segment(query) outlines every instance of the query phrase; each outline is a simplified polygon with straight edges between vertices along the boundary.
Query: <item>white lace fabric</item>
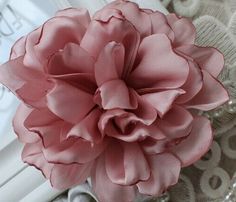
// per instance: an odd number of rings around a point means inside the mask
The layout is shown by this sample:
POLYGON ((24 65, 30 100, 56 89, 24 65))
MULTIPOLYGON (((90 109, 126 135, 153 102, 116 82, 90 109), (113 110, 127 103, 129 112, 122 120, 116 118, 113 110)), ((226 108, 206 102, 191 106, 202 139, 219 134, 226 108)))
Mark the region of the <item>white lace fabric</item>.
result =
MULTIPOLYGON (((201 46, 212 46, 220 50, 225 55, 225 67, 219 78, 227 89, 230 95, 230 101, 226 104, 213 111, 204 113, 212 122, 214 130, 215 138, 210 151, 199 161, 192 166, 184 169, 183 170, 178 184, 171 188, 166 194, 159 198, 151 199, 147 199, 143 196, 137 197, 137 202, 145 201, 156 202, 236 202, 236 0, 162 0, 163 5, 171 12, 175 12, 179 15, 187 17, 192 19, 197 31, 197 36, 196 43, 201 46)), ((88 183, 74 188, 67 193, 54 200, 54 202, 83 202, 96 201, 96 198, 91 189, 88 183)))

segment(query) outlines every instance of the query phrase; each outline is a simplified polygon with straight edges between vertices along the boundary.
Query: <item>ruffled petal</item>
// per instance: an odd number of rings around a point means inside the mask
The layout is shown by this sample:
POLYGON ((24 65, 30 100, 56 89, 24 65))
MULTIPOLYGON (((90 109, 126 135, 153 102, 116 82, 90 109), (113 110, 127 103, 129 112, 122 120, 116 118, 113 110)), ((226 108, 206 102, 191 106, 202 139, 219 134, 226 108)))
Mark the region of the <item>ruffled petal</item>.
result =
POLYGON ((150 176, 150 172, 148 164, 144 155, 140 147, 137 143, 132 143, 120 142, 122 143, 117 142, 113 142, 113 144, 110 144, 105 153, 105 163, 106 171, 108 176, 112 182, 121 185, 130 185, 135 184, 139 181, 147 180, 150 176))
POLYGON ((105 83, 99 87, 95 95, 94 100, 98 105, 102 106, 103 109, 108 110, 117 108, 126 109, 133 109, 137 108, 138 104, 137 98, 136 94, 133 89, 128 88, 123 80, 112 80, 105 83))
POLYGON ((71 129, 68 133, 67 137, 79 137, 91 142, 98 143, 101 141, 102 141, 102 137, 103 137, 98 128, 98 124, 102 111, 97 108, 91 112, 82 120, 71 129))
POLYGON ((152 34, 152 24, 149 16, 146 12, 139 8, 138 4, 128 1, 115 1, 111 3, 110 3, 101 10, 98 12, 97 12, 95 16, 100 15, 101 15, 105 12, 110 9, 119 10, 125 18, 126 19, 133 24, 140 34, 141 34, 142 38, 151 34, 152 34))
POLYGON ((180 95, 176 100, 176 104, 177 103, 181 104, 186 102, 193 98, 201 89, 203 85, 203 78, 202 73, 199 67, 193 62, 192 61, 188 61, 189 63, 189 73, 188 78, 185 83, 181 88, 182 89, 185 91, 185 94, 180 95))
POLYGON ((162 117, 166 114, 165 113, 169 111, 173 104, 176 99, 177 98, 181 95, 185 93, 186 92, 180 89, 175 89, 173 90, 169 90, 152 93, 149 93, 142 95, 143 100, 144 99, 154 107, 157 111, 160 117, 162 117))
POLYGON ((180 106, 175 105, 170 109, 162 119, 157 119, 156 124, 160 131, 162 131, 165 136, 172 139, 178 138, 186 136, 190 133, 192 126, 193 118, 190 112, 189 112, 184 108, 180 106))
POLYGON ((47 104, 49 108, 51 111, 62 119, 71 123, 76 124, 82 120, 90 110, 94 107, 93 96, 90 94, 84 91, 74 87, 70 85, 65 82, 57 80, 55 80, 55 86, 47 95, 47 104), (73 109, 73 113, 71 113, 72 111, 73 109))
POLYGON ((23 60, 22 56, 12 60, 0 66, 0 82, 13 92, 19 99, 23 100, 25 104, 31 105, 35 107, 43 107, 46 105, 46 101, 45 96, 46 95, 48 90, 52 88, 52 83, 46 80, 46 79, 45 75, 38 71, 30 68, 25 67, 23 64, 23 60))
POLYGON ((87 9, 83 8, 65 8, 67 9, 57 11, 56 16, 62 16, 71 18, 76 21, 82 25, 83 25, 86 29, 91 21, 89 13, 87 9))
POLYGON ((48 58, 49 57, 57 51, 64 48, 67 43, 75 43, 79 44, 86 30, 86 28, 78 22, 71 19, 72 18, 64 17, 54 17, 49 20, 43 25, 39 41, 35 45, 33 49, 34 53, 37 57, 41 64, 45 64, 48 58), (57 34, 59 33, 64 33, 62 34, 57 34))
POLYGON ((187 61, 183 58, 173 52, 170 41, 165 34, 156 34, 145 38, 142 42, 139 48, 137 61, 140 61, 136 68, 134 70, 129 77, 127 81, 129 85, 137 89, 147 88, 164 89, 170 89, 177 88, 183 85, 187 78, 189 71, 189 67, 187 61))
POLYGON ((225 103, 229 98, 229 96, 226 90, 220 82, 218 81, 207 72, 203 70, 202 69, 203 77, 203 87, 195 97, 185 104, 188 108, 192 108, 199 109, 205 111, 211 110, 225 103))
POLYGON ((50 57, 47 67, 45 71, 50 74, 53 75, 60 75, 76 73, 87 73, 94 74, 94 64, 95 62, 93 58, 84 50, 77 44, 72 43, 68 43, 64 46, 66 47, 62 50, 58 51, 50 57))
POLYGON ((94 160, 95 159, 103 152, 106 147, 107 141, 103 141, 102 143, 96 144, 91 144, 91 142, 78 138, 70 138, 62 142, 53 145, 44 149, 43 150, 44 155, 48 162, 66 164, 77 163, 82 164, 87 163, 94 160))
POLYGON ((104 48, 101 52, 95 65, 95 75, 96 81, 98 86, 100 86, 105 82, 113 80, 121 79, 122 74, 123 72, 124 64, 125 50, 123 45, 115 42, 109 42, 104 48))
POLYGON ((103 202, 130 202, 134 200, 135 196, 135 187, 133 186, 123 186, 113 183, 109 178, 106 171, 105 165, 105 161, 103 156, 101 156, 97 161, 96 167, 93 169, 91 178, 92 180, 92 186, 99 200, 103 202))
POLYGON ((192 22, 186 18, 179 18, 175 15, 173 14, 169 14, 171 15, 167 15, 167 19, 168 23, 173 31, 175 36, 173 45, 176 47, 180 46, 184 44, 194 44, 196 36, 196 30, 192 22))
POLYGON ((126 76, 131 69, 133 65, 136 56, 140 41, 140 35, 131 23, 124 19, 122 15, 116 12, 106 14, 110 17, 109 18, 103 15, 91 21, 91 22, 81 42, 81 47, 85 49, 92 56, 97 59, 102 49, 110 42, 115 41, 116 43, 120 43, 124 45, 125 49, 125 57, 124 62, 125 60, 123 75, 126 76))
POLYGON ((222 53, 218 50, 216 48, 210 47, 201 47, 194 45, 185 45, 178 47, 176 50, 195 60, 201 69, 202 69, 206 71, 212 75, 213 77, 217 77, 220 73, 222 70, 224 66, 224 57, 222 53))
POLYGON ((44 147, 46 148, 52 145, 57 144, 61 141, 61 136, 63 136, 62 132, 66 132, 64 130, 69 127, 71 127, 71 125, 67 123, 60 119, 56 116, 47 108, 42 108, 40 109, 33 109, 29 115, 27 117, 24 122, 24 126, 30 131, 36 133, 40 138, 42 142, 44 147))
POLYGON ((22 152, 22 160, 26 163, 33 166, 38 169, 41 170, 42 174, 48 179, 50 178, 51 172, 53 168, 54 164, 50 163, 47 162, 42 152, 42 144, 40 141, 36 143, 26 144, 25 145, 22 152))
POLYGON ((183 140, 182 141, 182 142, 172 148, 171 151, 180 159, 182 163, 182 167, 184 167, 188 166, 192 164, 201 158, 209 149, 211 145, 213 138, 212 130, 210 121, 206 118, 202 117, 196 117, 193 122, 193 126, 191 132, 187 138, 183 140))
POLYGON ((146 139, 140 143, 140 145, 142 148, 142 150, 146 153, 144 154, 151 155, 163 153, 166 151, 167 147, 168 140, 166 139, 161 140, 157 140, 150 138, 148 138, 146 139))
POLYGON ((38 135, 35 133, 28 130, 27 129, 24 124, 25 121, 30 114, 30 113, 34 110, 30 108, 23 104, 20 104, 17 110, 13 120, 13 125, 14 131, 17 135, 19 140, 24 143, 30 143, 37 142, 39 139, 38 135))
POLYGON ((168 153, 164 153, 162 154, 149 156, 149 162, 151 170, 151 176, 148 180, 143 182, 139 182, 137 185, 138 188, 140 193, 155 196, 159 196, 166 191, 168 187, 177 183, 178 181, 179 176, 181 167, 180 161, 173 155, 168 153))
POLYGON ((69 164, 71 165, 56 164, 53 168, 51 172, 50 179, 51 185, 57 189, 62 190, 64 190, 72 187, 73 186, 78 185, 86 181, 86 180, 90 175, 91 169, 93 165, 93 163, 90 163, 81 165, 77 164, 69 164))
POLYGON ((24 36, 17 40, 11 49, 10 58, 10 60, 16 59, 16 58, 24 55, 26 50, 25 46, 26 44, 26 36, 24 36))

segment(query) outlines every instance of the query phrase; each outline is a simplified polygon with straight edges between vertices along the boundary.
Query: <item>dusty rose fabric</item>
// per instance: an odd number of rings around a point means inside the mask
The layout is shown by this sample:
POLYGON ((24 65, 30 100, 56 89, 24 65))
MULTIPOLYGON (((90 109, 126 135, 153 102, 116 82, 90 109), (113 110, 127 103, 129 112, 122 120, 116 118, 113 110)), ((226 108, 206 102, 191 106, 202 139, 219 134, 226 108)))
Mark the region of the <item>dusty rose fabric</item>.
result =
POLYGON ((37 29, 17 41, 12 49, 10 60, 0 67, 0 81, 12 91, 22 102, 17 111, 13 123, 15 131, 19 138, 25 145, 22 156, 25 162, 41 170, 55 188, 65 189, 81 183, 88 177, 91 177, 94 189, 101 202, 128 202, 133 201, 136 192, 156 196, 160 195, 170 186, 177 183, 181 167, 187 166, 195 162, 208 151, 212 141, 212 131, 209 120, 192 114, 188 109, 211 110, 224 103, 228 100, 228 94, 217 78, 224 65, 224 58, 217 49, 194 46, 195 32, 194 26, 188 20, 172 14, 166 16, 158 12, 140 9, 136 4, 123 0, 115 1, 96 13, 91 20, 87 10, 71 8, 58 12, 56 16, 37 29))

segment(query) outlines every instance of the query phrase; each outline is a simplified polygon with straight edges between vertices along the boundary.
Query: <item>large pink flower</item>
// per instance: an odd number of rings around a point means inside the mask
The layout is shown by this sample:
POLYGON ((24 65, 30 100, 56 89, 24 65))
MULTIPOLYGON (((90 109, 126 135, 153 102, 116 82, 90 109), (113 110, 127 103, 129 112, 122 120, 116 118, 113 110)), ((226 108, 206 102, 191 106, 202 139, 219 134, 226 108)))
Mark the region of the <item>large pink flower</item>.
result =
POLYGON ((24 161, 40 169, 56 188, 63 189, 83 182, 86 178, 91 177, 93 187, 99 199, 103 202, 126 202, 133 201, 137 190, 143 194, 159 196, 170 186, 177 183, 180 169, 193 163, 209 150, 212 140, 212 132, 209 120, 191 113, 188 109, 210 110, 222 104, 228 100, 228 94, 216 78, 224 66, 223 56, 214 48, 203 48, 194 45, 195 35, 195 28, 188 20, 172 14, 166 16, 158 12, 153 12, 149 10, 141 10, 136 4, 121 0, 110 4, 95 14, 92 21, 86 10, 72 8, 57 12, 57 16, 47 21, 44 25, 17 41, 12 49, 11 59, 0 67, 0 81, 18 96, 23 101, 18 110, 14 119, 14 129, 19 138, 25 145, 22 156, 24 161))

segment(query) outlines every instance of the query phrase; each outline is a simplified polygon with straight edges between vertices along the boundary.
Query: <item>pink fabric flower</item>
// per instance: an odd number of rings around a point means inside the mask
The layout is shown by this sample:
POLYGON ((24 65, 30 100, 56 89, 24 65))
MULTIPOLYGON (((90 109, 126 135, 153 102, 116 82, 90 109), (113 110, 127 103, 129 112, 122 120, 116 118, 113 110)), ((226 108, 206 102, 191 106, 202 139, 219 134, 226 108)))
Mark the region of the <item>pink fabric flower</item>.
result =
POLYGON ((40 169, 46 178, 50 179, 52 186, 62 190, 81 183, 91 176, 93 188, 101 202, 128 202, 133 201, 137 190, 141 193, 155 196, 162 194, 168 187, 177 183, 181 167, 187 166, 195 162, 208 151, 212 141, 212 130, 209 120, 203 117, 194 115, 188 109, 210 110, 215 108, 228 100, 228 94, 217 78, 224 65, 224 58, 218 50, 209 47, 205 48, 194 45, 195 35, 195 29, 191 22, 184 18, 180 18, 173 14, 166 16, 160 13, 141 9, 134 3, 121 0, 110 4, 95 14, 91 20, 87 10, 71 8, 59 11, 55 17, 47 21, 44 25, 17 41, 12 49, 10 60, 0 67, 0 81, 19 97, 23 101, 17 111, 13 122, 15 131, 21 141, 25 144, 22 157, 25 162, 40 169))

